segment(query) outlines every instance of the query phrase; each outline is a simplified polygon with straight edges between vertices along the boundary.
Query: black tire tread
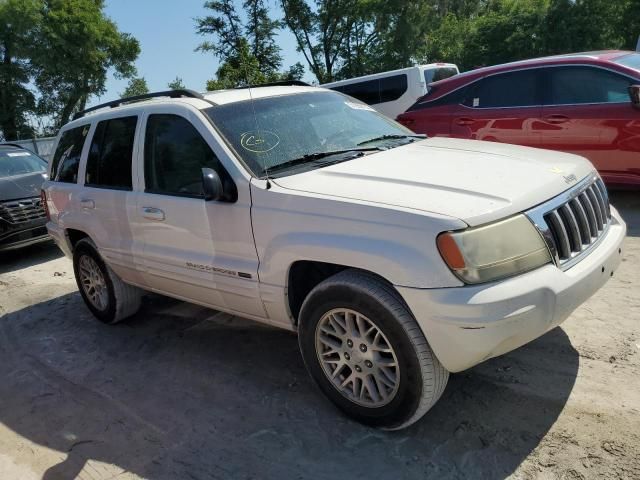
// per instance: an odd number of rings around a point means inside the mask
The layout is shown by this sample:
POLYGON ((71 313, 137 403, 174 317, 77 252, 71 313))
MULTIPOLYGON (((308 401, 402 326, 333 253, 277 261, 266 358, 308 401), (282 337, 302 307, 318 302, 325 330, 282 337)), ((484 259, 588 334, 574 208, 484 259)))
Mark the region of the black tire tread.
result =
POLYGON ((74 249, 76 249, 84 244, 91 248, 100 258, 107 271, 107 274, 112 284, 116 304, 115 315, 109 324, 114 324, 124 320, 133 315, 138 311, 141 305, 142 291, 138 288, 124 282, 120 278, 109 266, 102 258, 95 244, 89 237, 79 240, 74 249))
MULTIPOLYGON (((373 273, 355 269, 347 269, 336 274, 317 285, 314 289, 323 289, 334 285, 347 284, 382 303, 394 316, 406 333, 413 347, 419 361, 422 380, 422 395, 418 406, 414 413, 405 421, 399 425, 384 428, 388 430, 398 430, 409 426, 418 420, 438 401, 445 389, 450 374, 441 364, 431 349, 421 329, 403 299, 394 287, 373 273)), ((312 290, 303 304, 301 311, 303 311, 307 300, 313 295, 314 291, 312 290)))

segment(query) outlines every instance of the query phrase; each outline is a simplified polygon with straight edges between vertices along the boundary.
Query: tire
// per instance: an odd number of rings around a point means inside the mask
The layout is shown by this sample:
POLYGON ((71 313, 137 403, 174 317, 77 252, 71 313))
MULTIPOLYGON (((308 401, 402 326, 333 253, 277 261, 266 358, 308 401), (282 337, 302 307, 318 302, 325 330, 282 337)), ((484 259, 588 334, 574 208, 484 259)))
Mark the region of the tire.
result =
POLYGON ((135 314, 140 308, 142 291, 138 288, 124 283, 109 266, 105 264, 92 240, 84 238, 77 242, 74 248, 73 257, 74 272, 78 288, 85 303, 96 318, 107 324, 115 324, 135 314), (99 285, 93 289, 93 293, 97 287, 103 294, 101 302, 91 298, 90 288, 85 288, 83 281, 87 276, 87 267, 92 271, 96 267, 93 285, 99 285))
POLYGON ((439 399, 445 388, 449 373, 436 358, 415 319, 400 296, 394 288, 376 275, 349 268, 321 282, 307 296, 300 311, 299 342, 303 360, 312 378, 325 395, 341 410, 361 423, 389 430, 405 428, 420 419, 439 399), (341 389, 339 385, 350 378, 351 382, 341 389), (330 380, 335 375, 340 381, 330 380))

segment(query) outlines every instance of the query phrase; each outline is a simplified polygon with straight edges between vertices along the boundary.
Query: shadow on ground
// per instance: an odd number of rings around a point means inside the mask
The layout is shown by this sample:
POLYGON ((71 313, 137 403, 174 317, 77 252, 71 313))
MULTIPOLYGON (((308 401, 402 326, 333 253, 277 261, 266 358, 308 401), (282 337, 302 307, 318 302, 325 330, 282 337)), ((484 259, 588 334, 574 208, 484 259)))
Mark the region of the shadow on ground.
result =
POLYGON ((0 274, 8 273, 30 267, 61 257, 63 254, 53 241, 50 241, 38 244, 19 249, 0 252, 0 274))
POLYGON ((578 369, 578 356, 565 333, 559 328, 511 354, 492 360, 462 374, 453 375, 442 399, 421 421, 407 430, 391 433, 366 428, 343 417, 314 389, 303 367, 295 335, 161 297, 148 297, 142 310, 131 322, 111 327, 100 324, 89 315, 77 292, 6 315, 0 323, 0 422, 27 439, 69 455, 67 459, 47 470, 45 480, 74 478, 90 459, 102 461, 151 479, 204 478, 469 478, 501 479, 513 472, 551 427, 562 410, 573 387, 578 369))
POLYGON ((610 201, 618 210, 627 224, 628 231, 626 235, 634 237, 640 237, 640 191, 624 190, 610 191, 610 201))

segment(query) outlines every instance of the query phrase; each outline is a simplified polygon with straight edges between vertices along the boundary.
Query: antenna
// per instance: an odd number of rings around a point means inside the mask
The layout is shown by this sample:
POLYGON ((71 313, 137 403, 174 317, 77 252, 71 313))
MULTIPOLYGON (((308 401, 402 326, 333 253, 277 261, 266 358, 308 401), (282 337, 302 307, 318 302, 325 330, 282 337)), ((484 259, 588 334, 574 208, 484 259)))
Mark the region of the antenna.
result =
POLYGON ((636 46, 636 52, 640 52, 640 35, 639 35, 636 46))

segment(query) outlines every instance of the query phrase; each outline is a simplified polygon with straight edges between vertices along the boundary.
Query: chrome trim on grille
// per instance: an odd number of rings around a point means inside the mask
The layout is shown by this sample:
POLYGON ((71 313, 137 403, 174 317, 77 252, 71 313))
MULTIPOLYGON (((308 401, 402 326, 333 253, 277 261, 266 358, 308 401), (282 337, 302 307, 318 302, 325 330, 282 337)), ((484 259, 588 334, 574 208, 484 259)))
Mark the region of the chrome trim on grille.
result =
POLYGON ((24 223, 30 221, 45 218, 46 215, 39 196, 30 198, 0 202, 0 218, 12 224, 24 223))
POLYGON ((526 212, 526 216, 532 221, 539 231, 549 249, 555 264, 562 270, 566 270, 577 263, 603 239, 611 223, 611 215, 608 195, 605 185, 597 174, 593 173, 573 187, 554 198, 526 212))

